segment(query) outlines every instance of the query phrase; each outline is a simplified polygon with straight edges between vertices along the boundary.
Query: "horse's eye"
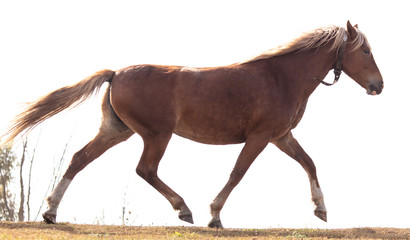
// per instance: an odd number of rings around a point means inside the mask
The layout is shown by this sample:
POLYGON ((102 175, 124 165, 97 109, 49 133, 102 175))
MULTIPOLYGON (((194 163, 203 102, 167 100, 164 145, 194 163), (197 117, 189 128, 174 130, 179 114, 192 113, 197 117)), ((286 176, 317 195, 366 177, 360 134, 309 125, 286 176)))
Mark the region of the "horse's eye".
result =
POLYGON ((367 55, 370 55, 370 50, 368 49, 364 49, 363 52, 364 53, 367 55))

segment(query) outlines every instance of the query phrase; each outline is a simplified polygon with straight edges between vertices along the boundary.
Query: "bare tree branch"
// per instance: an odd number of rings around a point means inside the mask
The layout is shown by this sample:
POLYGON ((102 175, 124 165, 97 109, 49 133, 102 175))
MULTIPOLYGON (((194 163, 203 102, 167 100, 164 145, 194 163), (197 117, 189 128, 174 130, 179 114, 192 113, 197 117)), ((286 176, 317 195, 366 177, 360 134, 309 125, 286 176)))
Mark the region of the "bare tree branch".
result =
POLYGON ((27 220, 30 221, 31 214, 30 207, 31 186, 32 175, 33 161, 34 163, 35 154, 40 138, 41 134, 41 130, 37 139, 36 144, 33 150, 32 155, 30 159, 29 176, 28 182, 27 199, 26 206, 27 204, 27 220))
POLYGON ((66 152, 71 141, 72 137, 72 135, 71 135, 66 144, 64 148, 61 156, 57 164, 55 164, 53 171, 53 177, 47 190, 36 216, 35 219, 36 221, 40 213, 42 208, 44 204, 44 201, 49 192, 51 186, 51 191, 54 190, 55 186, 60 178, 61 178, 62 171, 62 167, 65 159, 66 152))
POLYGON ((23 170, 23 167, 25 159, 25 155, 28 141, 27 138, 24 140, 23 141, 23 148, 22 155, 20 163, 20 205, 18 215, 18 221, 24 221, 24 200, 25 196, 24 191, 23 170))

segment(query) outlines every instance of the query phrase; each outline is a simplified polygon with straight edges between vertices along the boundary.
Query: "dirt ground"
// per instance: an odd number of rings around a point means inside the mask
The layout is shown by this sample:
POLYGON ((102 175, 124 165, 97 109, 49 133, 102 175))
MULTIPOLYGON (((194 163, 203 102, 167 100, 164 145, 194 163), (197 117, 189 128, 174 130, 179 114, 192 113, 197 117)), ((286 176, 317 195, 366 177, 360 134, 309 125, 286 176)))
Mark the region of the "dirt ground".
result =
POLYGON ((410 239, 410 229, 384 228, 364 228, 342 229, 242 229, 215 229, 195 227, 145 227, 123 226, 91 225, 82 225, 63 223, 52 225, 41 222, 22 222, 18 223, 10 222, 0 222, 0 239, 410 239))

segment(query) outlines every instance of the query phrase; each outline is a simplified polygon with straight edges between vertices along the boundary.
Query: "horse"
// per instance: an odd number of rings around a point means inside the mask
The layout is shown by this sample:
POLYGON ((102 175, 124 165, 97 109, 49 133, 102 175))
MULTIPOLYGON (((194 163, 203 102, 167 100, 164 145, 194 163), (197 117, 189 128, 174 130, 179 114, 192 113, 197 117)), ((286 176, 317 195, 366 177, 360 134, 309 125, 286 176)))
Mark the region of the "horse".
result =
POLYGON ((108 81, 108 86, 102 101, 102 121, 98 134, 80 150, 74 154, 68 168, 56 187, 47 199, 48 207, 42 216, 47 223, 56 223, 57 210, 65 192, 76 175, 89 164, 110 148, 128 139, 135 133, 140 135, 144 144, 143 152, 135 172, 166 198, 177 212, 180 219, 193 224, 192 213, 182 198, 161 180, 157 175, 158 165, 173 134, 198 142, 208 144, 244 144, 234 167, 226 184, 210 205, 211 219, 208 226, 212 228, 223 228, 220 213, 228 197, 257 157, 269 143, 276 145, 279 149, 295 160, 304 168, 310 181, 311 197, 315 207, 314 214, 323 221, 327 221, 327 212, 318 179, 315 164, 293 136, 292 131, 299 123, 304 113, 309 97, 320 84, 331 85, 337 82, 342 71, 366 90, 369 95, 377 95, 381 93, 384 85, 382 76, 376 64, 366 36, 348 21, 346 28, 332 25, 307 32, 294 40, 245 61, 218 67, 194 67, 154 65, 140 65, 130 66, 116 71, 102 70, 73 85, 60 88, 29 104, 24 111, 16 116, 5 135, 6 139, 4 143, 10 142, 20 134, 24 134, 45 120, 68 108, 77 106, 94 94, 108 81), (335 73, 334 83, 324 83, 324 78, 333 68, 335 73))

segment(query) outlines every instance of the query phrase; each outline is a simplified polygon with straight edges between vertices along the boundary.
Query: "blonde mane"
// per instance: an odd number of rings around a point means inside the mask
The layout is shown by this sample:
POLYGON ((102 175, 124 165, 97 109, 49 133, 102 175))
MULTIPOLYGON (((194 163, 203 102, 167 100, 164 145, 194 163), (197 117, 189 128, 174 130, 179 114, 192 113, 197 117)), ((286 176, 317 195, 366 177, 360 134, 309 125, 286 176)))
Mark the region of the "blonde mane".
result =
MULTIPOLYGON (((295 53, 304 52, 310 49, 319 48, 334 40, 334 41, 329 49, 329 52, 339 49, 344 40, 347 36, 347 32, 345 28, 335 26, 331 26, 325 27, 314 30, 310 32, 305 33, 299 37, 285 44, 264 52, 263 53, 244 62, 244 63, 257 61, 287 54, 291 53, 295 53)), ((352 40, 349 44, 351 50, 356 50, 365 43, 370 47, 364 34, 356 28, 357 33, 358 33, 356 38, 352 40)))

